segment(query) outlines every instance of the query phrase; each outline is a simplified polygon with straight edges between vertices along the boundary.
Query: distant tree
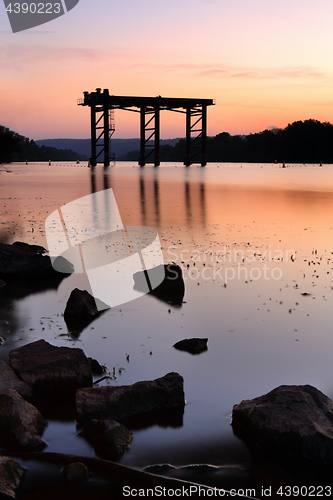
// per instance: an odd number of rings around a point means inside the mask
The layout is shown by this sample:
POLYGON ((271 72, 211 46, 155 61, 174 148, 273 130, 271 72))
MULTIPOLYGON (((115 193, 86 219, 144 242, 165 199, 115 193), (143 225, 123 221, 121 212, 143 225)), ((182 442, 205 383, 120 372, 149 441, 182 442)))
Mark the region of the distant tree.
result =
POLYGON ((243 156, 244 152, 244 140, 239 136, 231 136, 228 132, 224 132, 219 134, 214 137, 207 137, 207 157, 208 161, 219 162, 217 161, 226 162, 233 162, 242 161, 243 156))
POLYGON ((21 136, 7 128, 3 126, 0 126, 0 163, 4 163, 11 162, 15 155, 20 149, 21 136))
POLYGON ((303 122, 298 121, 288 125, 282 132, 282 143, 283 149, 282 153, 286 161, 291 162, 296 162, 319 163, 320 161, 328 163, 333 163, 333 125, 327 122, 322 123, 316 120, 311 119, 303 122))
MULTIPOLYGON (((207 137, 207 161, 212 162, 259 162, 270 163, 276 160, 280 162, 309 163, 333 163, 333 124, 326 122, 322 122, 312 119, 302 121, 296 121, 290 124, 284 129, 275 128, 246 136, 232 136, 225 131, 213 137, 207 137)), ((53 147, 37 146, 34 141, 20 135, 4 127, 0 127, 0 162, 19 161, 46 161, 50 159, 56 161, 68 161, 83 160, 87 158, 69 149, 61 150, 53 147)), ((180 139, 175 145, 165 144, 160 146, 160 161, 165 162, 175 161, 183 162, 185 158, 186 146, 186 139, 180 139)), ((118 159, 122 161, 137 161, 141 153, 137 150, 121 155, 118 159)), ((154 161, 153 152, 148 161, 154 161)))
POLYGON ((0 125, 0 163, 15 161, 46 161, 50 160, 57 161, 67 161, 86 160, 86 155, 81 155, 69 149, 63 150, 52 147, 39 146, 33 141, 12 131, 0 125))

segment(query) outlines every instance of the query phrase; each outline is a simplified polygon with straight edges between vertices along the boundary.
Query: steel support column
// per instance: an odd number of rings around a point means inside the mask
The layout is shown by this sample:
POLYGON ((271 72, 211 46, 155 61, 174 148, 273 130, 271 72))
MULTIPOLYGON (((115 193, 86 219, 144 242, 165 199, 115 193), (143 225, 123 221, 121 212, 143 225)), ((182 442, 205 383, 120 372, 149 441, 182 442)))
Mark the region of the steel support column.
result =
POLYGON ((109 110, 107 101, 106 101, 103 106, 104 128, 104 167, 108 167, 110 163, 110 153, 109 122, 109 110))
POLYGON ((139 160, 138 162, 141 167, 145 165, 145 147, 146 143, 145 136, 145 108, 144 106, 140 108, 140 155, 139 160))
POLYGON ((190 166, 193 162, 193 160, 201 154, 201 165, 205 166, 207 162, 207 106, 205 105, 200 106, 190 107, 186 108, 186 144, 184 164, 186 166, 190 166))
POLYGON ((96 166, 96 115, 96 109, 94 105, 91 105, 91 154, 90 163, 92 167, 96 166))
POLYGON ((201 160, 201 164, 202 166, 206 166, 207 162, 207 106, 203 105, 202 108, 202 140, 201 145, 202 143, 201 160))
POLYGON ((155 167, 160 165, 160 108, 159 106, 155 106, 155 139, 154 143, 155 145, 155 159, 154 163, 155 167))
POLYGON ((184 164, 185 166, 189 166, 191 163, 191 108, 187 108, 186 111, 186 146, 184 164))
POLYGON ((147 163, 154 163, 155 167, 160 165, 160 107, 157 105, 152 108, 140 107, 140 156, 138 162, 140 166, 144 166, 147 163), (154 146, 146 155, 146 148, 147 144, 154 136, 154 146), (148 161, 147 162, 147 158, 154 153, 154 162, 148 161), (148 137, 146 137, 146 133, 148 133, 148 137), (148 118, 146 122, 146 117, 148 118))

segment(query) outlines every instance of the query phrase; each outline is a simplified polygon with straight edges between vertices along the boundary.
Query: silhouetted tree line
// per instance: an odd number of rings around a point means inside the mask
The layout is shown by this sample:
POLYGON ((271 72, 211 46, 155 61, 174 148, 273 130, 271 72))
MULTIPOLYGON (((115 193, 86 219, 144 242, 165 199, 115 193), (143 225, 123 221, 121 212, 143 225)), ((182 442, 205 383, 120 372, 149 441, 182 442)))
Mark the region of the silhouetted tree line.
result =
MULTIPOLYGON (((245 136, 232 136, 226 132, 207 138, 207 161, 212 162, 255 162, 272 163, 276 160, 296 163, 333 163, 333 124, 311 119, 310 120, 293 122, 283 129, 266 130, 245 136)), ((185 139, 180 139, 175 146, 165 145, 160 147, 160 161, 168 161, 183 162, 185 155, 185 139)), ((139 157, 139 151, 131 151, 117 159, 127 161, 137 161, 139 157)))
POLYGON ((0 126, 0 163, 6 163, 14 161, 47 161, 51 159, 53 161, 66 161, 87 160, 86 156, 78 154, 70 149, 63 150, 52 147, 37 146, 34 141, 29 139, 14 132, 7 128, 0 126))
MULTIPOLYGON (((303 122, 299 121, 294 122, 283 129, 265 130, 261 132, 245 136, 231 135, 226 132, 207 138, 207 161, 212 162, 256 162, 271 163, 276 160, 280 162, 307 163, 333 163, 333 124, 310 119, 303 122)), ((86 156, 68 149, 63 150, 52 147, 40 146, 36 145, 34 141, 20 135, 0 125, 0 163, 14 161, 46 161, 50 159, 54 161, 64 161, 87 160, 86 156)), ((182 162, 185 157, 185 139, 180 139, 174 146, 165 144, 160 146, 160 159, 164 162, 182 162)), ((139 151, 131 151, 116 159, 126 161, 137 161, 139 157, 139 151)))

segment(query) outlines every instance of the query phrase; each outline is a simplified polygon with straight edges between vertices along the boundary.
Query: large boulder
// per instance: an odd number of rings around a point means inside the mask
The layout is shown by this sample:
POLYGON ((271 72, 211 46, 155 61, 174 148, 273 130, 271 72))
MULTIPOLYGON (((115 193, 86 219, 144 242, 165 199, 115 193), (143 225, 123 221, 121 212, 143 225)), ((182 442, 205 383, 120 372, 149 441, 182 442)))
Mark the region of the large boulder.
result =
POLYGON ((32 395, 32 391, 29 385, 20 379, 18 377, 14 372, 7 364, 4 360, 0 360, 0 393, 8 389, 13 389, 17 391, 23 398, 29 400, 32 395))
POLYGON ((113 459, 122 454, 127 450, 132 439, 132 433, 123 425, 113 420, 97 420, 93 419, 86 425, 80 435, 82 436, 90 443, 94 446, 96 452, 100 457, 108 459, 113 459))
MULTIPOLYGON (((36 245, 31 245, 20 242, 16 242, 11 245, 0 242, 0 275, 6 282, 19 279, 41 279, 59 276, 58 272, 53 269, 51 258, 47 255, 43 255, 43 248, 36 245)), ((58 269, 61 269, 64 274, 62 278, 66 275, 73 273, 74 269, 71 263, 62 257, 57 257, 58 269)))
POLYGON ((89 324, 100 314, 102 309, 109 308, 104 303, 104 307, 100 307, 101 303, 102 302, 98 301, 99 307, 96 304, 96 300, 88 291, 75 288, 71 293, 66 305, 64 313, 64 318, 67 326, 70 331, 80 331, 89 324))
POLYGON ((245 441, 254 452, 281 458, 291 458, 292 460, 311 461, 321 464, 333 464, 333 402, 317 389, 309 385, 303 386, 280 386, 263 396, 250 400, 246 400, 234 406, 232 416, 232 424, 234 433, 245 441))
POLYGON ((12 388, 0 393, 0 438, 1 444, 13 450, 39 451, 47 445, 40 437, 48 423, 43 418, 36 408, 26 401, 12 388))
POLYGON ((155 288, 152 290, 150 286, 150 293, 160 299, 170 304, 178 306, 182 305, 185 292, 185 285, 181 267, 176 264, 169 264, 165 265, 161 265, 145 271, 139 271, 133 275, 134 283, 134 289, 141 291, 146 291, 147 287, 147 276, 150 282, 158 282, 159 275, 164 274, 164 280, 155 288))
POLYGON ((163 377, 152 381, 141 381, 129 386, 108 386, 93 388, 86 388, 78 390, 76 396, 76 402, 77 418, 80 425, 84 425, 92 419, 103 420, 115 420, 121 422, 129 418, 142 415, 158 410, 164 410, 169 408, 173 408, 185 405, 185 400, 183 386, 183 379, 178 373, 169 373, 163 377))
POLYGON ((31 387, 34 394, 40 397, 45 397, 49 399, 67 396, 74 396, 77 389, 84 387, 92 386, 91 364, 81 348, 57 347, 50 344, 44 340, 40 340, 10 351, 9 356, 9 363, 11 367, 18 376, 31 387))
POLYGON ((16 461, 9 457, 0 456, 0 496, 6 498, 16 498, 16 491, 19 487, 24 474, 24 470, 16 461))

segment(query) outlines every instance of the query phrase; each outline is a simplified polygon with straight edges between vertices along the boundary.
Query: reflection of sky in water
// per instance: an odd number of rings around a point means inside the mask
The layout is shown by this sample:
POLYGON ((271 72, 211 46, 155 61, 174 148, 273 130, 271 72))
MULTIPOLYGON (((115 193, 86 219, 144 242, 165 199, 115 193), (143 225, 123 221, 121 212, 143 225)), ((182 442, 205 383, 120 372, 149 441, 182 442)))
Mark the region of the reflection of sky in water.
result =
MULTIPOLYGON (((56 290, 29 296, 9 304, 3 317, 10 323, 0 327, 7 340, 1 348, 4 359, 12 348, 43 337, 53 344, 81 347, 86 353, 116 371, 118 385, 156 378, 175 370, 183 376, 187 403, 181 428, 153 427, 135 432, 131 450, 120 459, 124 464, 142 466, 158 462, 182 463, 207 462, 218 464, 247 462, 248 456, 243 446, 232 434, 230 415, 234 404, 263 394, 281 384, 312 384, 332 398, 331 365, 332 339, 331 335, 332 237, 333 187, 331 183, 333 167, 297 166, 282 170, 277 166, 221 166, 217 168, 144 168, 110 167, 107 176, 97 167, 92 184, 89 170, 63 166, 49 174, 54 183, 67 181, 55 204, 55 193, 47 200, 49 187, 46 182, 32 220, 35 227, 41 226, 47 215, 61 205, 90 192, 91 187, 98 191, 106 186, 113 188, 124 226, 149 226, 158 230, 166 261, 174 261, 183 266, 186 280, 185 304, 180 308, 173 308, 153 297, 146 296, 107 311, 84 330, 77 341, 70 339, 62 316, 70 291, 75 287, 88 288, 85 275, 76 275, 64 280, 56 290), (174 350, 171 346, 181 338, 208 337, 208 351, 196 356, 174 350), (235 272, 234 278, 224 281, 235 272)), ((16 167, 12 165, 13 175, 7 178, 14 199, 16 192, 23 209, 27 196, 31 207, 38 186, 37 170, 22 178, 15 177, 16 167), (26 187, 24 197, 22 189, 23 180, 26 187)), ((23 240, 46 245, 43 234, 26 232, 32 223, 23 220, 23 240)), ((61 430, 58 444, 51 438, 48 451, 60 450, 69 430, 61 430)), ((71 437, 72 452, 76 453, 76 437, 71 437)), ((51 425, 47 433, 58 432, 58 427, 51 425)), ((18 219, 13 211, 13 222, 18 219)))

